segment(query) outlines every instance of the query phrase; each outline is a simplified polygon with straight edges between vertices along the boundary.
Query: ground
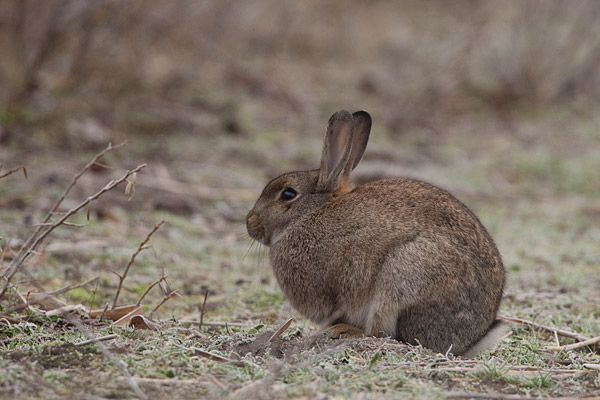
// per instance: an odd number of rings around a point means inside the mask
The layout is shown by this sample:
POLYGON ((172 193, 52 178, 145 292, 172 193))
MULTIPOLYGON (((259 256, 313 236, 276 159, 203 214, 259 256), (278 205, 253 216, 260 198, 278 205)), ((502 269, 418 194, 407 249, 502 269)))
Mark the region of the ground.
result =
MULTIPOLYGON (((2 59, 0 122, 0 175, 23 164, 27 168, 0 179, 0 270, 4 270, 77 173, 110 143, 127 142, 84 173, 58 210, 66 212, 129 170, 146 163, 126 193, 125 181, 67 220, 84 226, 59 226, 45 239, 15 277, 0 305, 0 391, 3 398, 392 398, 475 398, 477 393, 518 398, 599 396, 600 390, 600 357, 595 347, 553 350, 576 340, 518 323, 497 349, 470 361, 385 339, 331 339, 290 307, 277 285, 268 262, 267 249, 248 239, 244 218, 267 181, 283 171, 317 167, 327 117, 339 108, 367 109, 375 118, 370 143, 354 177, 358 183, 391 176, 412 176, 444 187, 469 206, 488 228, 502 253, 508 280, 499 314, 594 337, 600 335, 600 140, 597 77, 584 68, 599 48, 594 20, 599 8, 591 1, 572 11, 554 2, 496 10, 491 2, 416 5, 412 3, 376 2, 372 7, 360 2, 277 6, 267 1, 164 5, 149 0, 143 8, 104 1, 84 10, 67 1, 48 2, 47 9, 25 9, 27 35, 3 35, 2 46, 14 56, 2 59), (88 312, 112 304, 122 274, 139 245, 161 220, 165 220, 132 263, 120 293, 119 304, 135 304, 149 286, 166 274, 170 288, 154 286, 141 303, 144 315, 159 324, 153 331, 90 318, 88 312), (98 277, 92 283, 54 296, 80 309, 59 316, 32 310, 8 312, 15 304, 14 292, 50 292, 98 277), (59 29, 37 32, 35 21, 51 21, 57 9, 79 36, 59 29), (540 40, 557 34, 556 48, 548 51, 540 40), (27 57, 17 56, 19 39, 32 49, 27 57), (85 345, 80 342, 109 335, 109 340, 85 345), (151 311, 172 291, 178 291, 151 315, 151 311), (541 25, 530 25, 533 15, 546 21, 541 25), (89 42, 75 40, 91 30, 89 42), (579 48, 568 47, 575 37, 579 48)), ((18 33, 18 5, 5 3, 1 29, 18 33)))

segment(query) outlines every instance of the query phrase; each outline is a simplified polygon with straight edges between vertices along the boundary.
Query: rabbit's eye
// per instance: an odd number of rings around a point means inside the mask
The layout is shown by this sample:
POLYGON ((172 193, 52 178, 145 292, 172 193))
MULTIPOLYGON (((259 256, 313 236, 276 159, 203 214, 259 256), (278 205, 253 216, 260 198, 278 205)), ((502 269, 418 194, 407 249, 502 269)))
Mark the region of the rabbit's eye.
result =
POLYGON ((281 200, 291 200, 295 198, 297 194, 297 192, 290 188, 286 188, 281 194, 281 200))

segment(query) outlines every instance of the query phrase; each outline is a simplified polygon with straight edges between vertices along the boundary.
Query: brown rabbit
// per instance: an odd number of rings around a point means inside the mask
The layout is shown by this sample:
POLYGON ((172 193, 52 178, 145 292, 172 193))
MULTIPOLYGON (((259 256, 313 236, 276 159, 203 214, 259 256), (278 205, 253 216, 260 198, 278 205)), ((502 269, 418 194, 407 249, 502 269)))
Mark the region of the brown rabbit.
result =
POLYGON ((286 173, 268 183, 247 218, 247 229, 251 237, 270 247, 270 260, 278 283, 293 307, 314 322, 336 324, 330 329, 331 335, 352 336, 364 333, 371 336, 389 336, 408 343, 417 343, 439 352, 450 351, 457 355, 473 356, 493 347, 507 330, 496 318, 505 280, 505 273, 499 252, 493 240, 477 218, 466 206, 446 191, 425 182, 404 178, 379 180, 359 186, 353 186, 348 176, 359 162, 365 150, 371 129, 371 117, 366 111, 350 112, 343 110, 332 115, 327 127, 320 169, 286 173))

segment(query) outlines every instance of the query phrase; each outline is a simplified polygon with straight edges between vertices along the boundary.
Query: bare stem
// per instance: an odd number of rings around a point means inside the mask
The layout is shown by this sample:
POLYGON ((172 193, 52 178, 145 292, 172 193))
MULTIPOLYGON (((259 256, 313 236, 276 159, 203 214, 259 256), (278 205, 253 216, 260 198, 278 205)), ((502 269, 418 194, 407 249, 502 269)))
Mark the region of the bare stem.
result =
POLYGON ((567 351, 577 349, 583 347, 597 345, 595 344, 600 343, 600 336, 596 336, 598 337, 591 338, 587 340, 572 344, 563 346, 547 346, 544 348, 545 350, 560 351, 567 351))
POLYGON ((24 174, 25 178, 27 178, 27 171, 25 167, 26 166, 20 166, 15 168, 14 168, 1 175, 0 174, 0 179, 1 179, 10 175, 20 170, 22 170, 24 174))
POLYGON ((144 292, 138 301, 135 306, 140 306, 142 302, 145 297, 154 286, 155 286, 166 279, 168 275, 164 275, 156 281, 154 282, 150 285, 148 287, 144 292))
POLYGON ((129 270, 135 259, 139 253, 143 250, 147 248, 146 245, 152 236, 159 228, 165 221, 164 219, 154 226, 154 227, 140 244, 137 249, 132 255, 122 275, 117 274, 119 277, 119 282, 116 294, 112 305, 111 310, 114 310, 117 304, 118 299, 122 289, 123 283, 127 276, 129 270))
POLYGON ((201 312, 200 317, 200 321, 198 329, 199 330, 202 328, 205 311, 206 303, 208 295, 209 290, 207 289, 206 289, 204 298, 201 312))
MULTIPOLYGON (((127 171, 122 177, 116 180, 112 180, 100 190, 63 215, 62 217, 46 229, 43 233, 39 234, 43 226, 39 226, 22 247, 18 254, 11 262, 8 267, 3 273, 2 277, 6 279, 5 285, 0 293, 0 298, 4 295, 12 278, 30 255, 35 253, 35 250, 42 241, 56 228, 61 225, 71 216, 105 193, 111 190, 126 180, 131 175, 138 172, 147 166, 142 164, 135 168, 127 171)), ((62 200, 59 200, 56 205, 51 211, 43 222, 45 224, 56 209, 62 200)), ((72 184, 65 193, 65 196, 72 186, 72 184)), ((78 180, 79 173, 74 181, 78 180)))
POLYGON ((152 318, 153 314, 167 301, 171 298, 175 296, 181 296, 177 290, 175 290, 168 294, 169 295, 164 296, 160 303, 150 312, 149 317, 150 318, 152 318))
MULTIPOLYGON (((44 294, 51 296, 55 296, 69 291, 80 287, 85 286, 95 281, 100 277, 97 276, 89 280, 81 283, 69 285, 57 290, 50 292, 44 294)), ((25 301, 5 311, 5 313, 9 314, 16 311, 23 309, 35 304, 29 301, 25 301)))
MULTIPOLYGON (((18 252, 2 275, 2 277, 5 277, 9 270, 14 276, 13 268, 15 272, 25 260, 30 252, 36 248, 30 244, 34 241, 45 225, 55 213, 66 197, 82 175, 88 170, 97 162, 104 157, 104 155, 113 150, 124 146, 128 141, 124 141, 116 145, 108 144, 107 148, 99 153, 75 175, 68 187, 65 190, 41 223, 20 248, 18 252), (25 253, 25 256, 21 257, 25 253)), ((6 284, 0 295, 0 299, 6 290, 6 284)), ((23 173, 26 173, 25 168, 23 173)))
POLYGON ((527 320, 519 318, 509 317, 502 316, 498 315, 499 319, 509 322, 522 325, 530 326, 536 329, 542 330, 551 333, 555 333, 561 336, 575 339, 579 341, 585 341, 590 339, 590 338, 577 334, 577 333, 562 329, 540 324, 527 320))

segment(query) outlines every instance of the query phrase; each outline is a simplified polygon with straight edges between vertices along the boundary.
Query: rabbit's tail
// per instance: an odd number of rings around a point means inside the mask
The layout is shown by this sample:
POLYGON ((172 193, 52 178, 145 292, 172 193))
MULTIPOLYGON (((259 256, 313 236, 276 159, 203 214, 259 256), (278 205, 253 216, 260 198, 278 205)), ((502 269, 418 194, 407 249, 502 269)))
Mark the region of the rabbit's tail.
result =
POLYGON ((501 340, 509 335, 512 329, 508 323, 497 318, 492 324, 487 333, 477 342, 460 356, 468 358, 473 358, 485 351, 492 350, 496 347, 501 340))

